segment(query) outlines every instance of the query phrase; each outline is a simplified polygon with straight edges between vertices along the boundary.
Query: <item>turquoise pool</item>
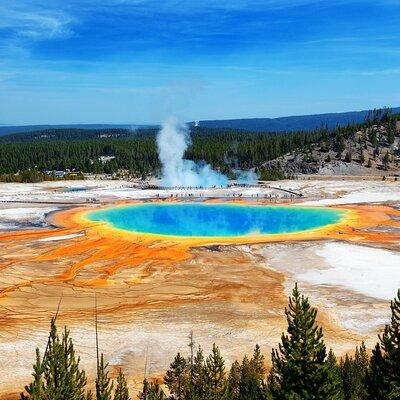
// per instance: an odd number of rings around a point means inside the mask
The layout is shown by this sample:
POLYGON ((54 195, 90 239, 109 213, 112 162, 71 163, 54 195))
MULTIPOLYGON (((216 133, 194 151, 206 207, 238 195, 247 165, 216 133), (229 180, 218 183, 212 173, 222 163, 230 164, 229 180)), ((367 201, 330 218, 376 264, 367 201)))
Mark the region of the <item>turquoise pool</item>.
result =
POLYGON ((166 204, 142 204, 125 206, 90 212, 87 217, 93 221, 108 222, 110 226, 132 232, 189 237, 226 237, 245 236, 255 234, 280 234, 297 232, 321 227, 339 222, 344 216, 345 211, 335 209, 298 207, 219 204, 185 203, 166 204))

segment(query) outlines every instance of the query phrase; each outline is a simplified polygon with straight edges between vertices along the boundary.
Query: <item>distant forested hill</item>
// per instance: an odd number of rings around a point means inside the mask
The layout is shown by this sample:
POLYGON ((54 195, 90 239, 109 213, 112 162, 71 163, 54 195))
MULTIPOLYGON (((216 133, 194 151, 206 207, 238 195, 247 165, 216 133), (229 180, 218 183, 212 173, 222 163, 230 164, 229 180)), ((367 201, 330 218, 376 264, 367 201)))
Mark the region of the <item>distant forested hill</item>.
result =
POLYGON ((149 128, 152 126, 144 125, 115 124, 66 124, 64 125, 28 125, 12 126, 0 125, 0 136, 9 135, 9 134, 29 132, 48 130, 63 129, 71 129, 94 130, 113 129, 134 130, 142 128, 149 128))
MULTIPOLYGON (((318 129, 326 126, 330 129, 334 129, 337 125, 342 127, 351 124, 363 122, 369 111, 353 111, 355 112, 333 113, 273 118, 228 119, 226 120, 202 120, 198 121, 198 126, 206 128, 225 128, 249 131, 262 132, 281 132, 310 131, 318 129)), ((134 131, 138 129, 157 129, 158 125, 140 125, 118 124, 76 124, 74 125, 37 125, 15 126, 4 126, 0 125, 0 137, 6 135, 17 133, 29 132, 62 130, 70 130, 74 129, 87 131, 92 130, 130 130, 134 131)), ((400 113, 400 107, 391 109, 393 113, 400 113)), ((189 122, 189 126, 194 126, 195 122, 189 122)), ((86 133, 87 137, 90 134, 86 133)))
MULTIPOLYGON (((202 120, 197 122, 200 127, 241 129, 251 131, 285 132, 298 131, 308 131, 320 128, 326 126, 330 129, 334 129, 337 125, 344 126, 351 124, 363 122, 369 111, 368 110, 351 112, 322 114, 273 118, 234 119, 228 120, 202 120)), ((393 113, 400 113, 400 107, 391 109, 393 113)), ((190 125, 194 125, 193 121, 190 125)))
POLYGON ((135 130, 124 128, 94 128, 90 129, 76 128, 49 128, 45 129, 15 133, 0 136, 0 143, 21 143, 38 142, 61 141, 75 141, 95 139, 120 139, 134 137, 139 137, 150 134, 156 134, 158 129, 154 128, 140 128, 135 130))

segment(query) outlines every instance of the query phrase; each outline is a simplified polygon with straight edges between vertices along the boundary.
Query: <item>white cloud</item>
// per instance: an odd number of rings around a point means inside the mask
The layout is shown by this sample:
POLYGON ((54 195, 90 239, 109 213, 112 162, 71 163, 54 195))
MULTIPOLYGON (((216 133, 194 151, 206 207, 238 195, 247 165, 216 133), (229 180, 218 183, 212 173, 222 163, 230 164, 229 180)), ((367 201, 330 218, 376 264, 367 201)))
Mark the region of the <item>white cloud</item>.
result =
POLYGON ((72 27, 74 20, 71 16, 60 10, 52 10, 40 8, 35 9, 20 3, 6 6, 0 6, 0 12, 1 16, 0 23, 0 28, 10 31, 8 36, 15 38, 28 38, 37 40, 44 39, 50 39, 70 36, 73 34, 72 27))

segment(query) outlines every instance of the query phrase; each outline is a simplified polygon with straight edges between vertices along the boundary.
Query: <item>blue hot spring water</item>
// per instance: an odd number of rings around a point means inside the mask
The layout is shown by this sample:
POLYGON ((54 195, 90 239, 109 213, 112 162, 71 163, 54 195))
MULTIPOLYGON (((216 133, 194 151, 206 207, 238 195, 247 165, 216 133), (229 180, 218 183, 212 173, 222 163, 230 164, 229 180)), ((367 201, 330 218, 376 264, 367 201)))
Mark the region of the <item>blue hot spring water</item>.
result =
POLYGON ((89 220, 106 222, 113 227, 133 232, 188 237, 221 237, 244 236, 254 234, 277 234, 297 232, 320 227, 338 222, 344 217, 345 211, 326 208, 313 208, 299 207, 217 204, 188 203, 168 204, 143 204, 118 207, 91 212, 88 216, 89 220))

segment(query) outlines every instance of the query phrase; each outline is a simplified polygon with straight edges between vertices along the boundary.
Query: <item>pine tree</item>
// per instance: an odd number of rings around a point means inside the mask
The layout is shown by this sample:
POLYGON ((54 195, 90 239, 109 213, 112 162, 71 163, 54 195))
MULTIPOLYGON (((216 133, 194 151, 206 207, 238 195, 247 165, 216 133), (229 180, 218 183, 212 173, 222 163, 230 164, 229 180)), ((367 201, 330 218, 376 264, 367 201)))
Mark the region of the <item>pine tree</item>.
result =
POLYGON ((327 400, 336 399, 338 394, 338 388, 329 380, 328 367, 326 360, 326 350, 321 329, 316 324, 317 309, 311 307, 307 298, 300 294, 296 283, 289 301, 289 305, 285 312, 288 324, 287 335, 282 334, 281 343, 278 349, 274 349, 272 353, 272 367, 269 380, 270 390, 276 400, 286 399, 313 400, 322 399, 327 400))
POLYGON ((187 394, 189 385, 190 376, 187 363, 184 357, 182 357, 179 352, 171 364, 169 369, 166 373, 164 377, 164 382, 168 388, 170 392, 174 395, 176 400, 184 400, 187 394))
POLYGON ((114 400, 130 400, 129 393, 125 376, 120 368, 117 378, 116 382, 116 386, 114 394, 114 400))
POLYGON ((207 400, 207 394, 205 384, 205 362, 203 352, 200 346, 199 346, 198 350, 195 356, 194 356, 192 372, 192 376, 190 384, 189 393, 188 398, 192 400, 207 400))
POLYGON ((240 391, 241 371, 241 367, 238 361, 235 361, 232 365, 229 373, 227 381, 226 398, 230 400, 240 400, 240 391))
POLYGON ((379 158, 380 151, 379 147, 377 144, 374 148, 373 155, 373 156, 375 160, 378 156, 379 158))
POLYGON ((96 389, 96 400, 111 400, 112 394, 111 396, 113 385, 109 376, 109 372, 107 370, 109 364, 104 362, 104 356, 102 353, 101 355, 98 367, 97 365, 96 389))
POLYGON ((389 152, 387 151, 384 156, 383 159, 383 166, 385 170, 387 170, 389 165, 390 158, 389 157, 389 152))
POLYGON ((368 137, 371 143, 374 147, 377 145, 378 141, 377 134, 373 127, 369 131, 368 137))
POLYGON ((226 388, 225 369, 224 365, 224 361, 216 344, 213 344, 212 350, 211 354, 207 357, 206 361, 205 370, 205 382, 206 390, 208 394, 208 400, 220 400, 223 396, 225 392, 226 388))
POLYGON ((245 356, 242 363, 241 368, 241 373, 239 387, 239 399, 257 400, 261 399, 263 392, 263 383, 258 372, 256 370, 254 363, 245 356))
POLYGON ((385 395, 387 399, 394 400, 400 400, 400 288, 397 293, 397 297, 391 302, 390 307, 392 314, 390 324, 385 326, 385 330, 382 336, 380 336, 380 347, 382 351, 381 357, 376 347, 371 362, 371 368, 370 381, 375 382, 375 386, 379 380, 379 374, 383 375, 385 379, 380 383, 381 389, 381 393, 385 395), (373 375, 374 371, 376 375, 373 375))
POLYGON ((265 361, 264 357, 261 353, 260 346, 256 344, 251 361, 256 377, 261 381, 264 379, 265 375, 265 361))
POLYGON ((36 362, 33 367, 34 370, 32 374, 34 378, 33 382, 32 382, 27 386, 25 388, 27 395, 22 392, 20 396, 21 400, 41 400, 46 399, 45 388, 44 383, 42 379, 43 370, 42 369, 42 362, 39 350, 37 347, 36 352, 36 362))
POLYGON ((355 368, 354 367, 354 362, 352 358, 347 354, 346 354, 344 358, 343 360, 342 358, 340 365, 342 380, 343 384, 344 396, 345 399, 349 399, 352 395, 352 391, 353 387, 352 383, 355 378, 356 380, 356 377, 354 377, 355 368))
POLYGON ((366 387, 366 383, 369 366, 369 359, 364 342, 360 347, 356 347, 355 356, 354 358, 346 355, 344 360, 341 364, 341 372, 343 384, 344 396, 345 400, 363 400, 368 398, 368 393, 366 387))
POLYGON ((147 396, 149 387, 149 383, 146 378, 145 378, 143 382, 143 387, 142 392, 139 393, 138 398, 140 400, 147 400, 148 398, 147 396))
POLYGON ((378 400, 388 398, 389 394, 388 388, 390 387, 388 377, 385 370, 385 361, 382 353, 380 344, 376 344, 376 348, 372 351, 372 355, 370 361, 370 366, 367 377, 367 385, 369 397, 370 400, 378 400))
POLYGON ((333 388, 333 394, 331 397, 332 400, 343 400, 344 398, 343 388, 343 384, 340 367, 334 354, 331 348, 326 361, 327 365, 328 381, 330 381, 333 388))
POLYGON ((368 399, 368 394, 366 388, 366 380, 368 372, 369 366, 369 358, 366 347, 364 342, 362 342, 361 346, 356 348, 354 360, 359 376, 360 386, 358 390, 358 399, 368 399))
POLYGON ((393 126, 390 124, 388 128, 387 139, 389 144, 393 144, 395 140, 395 125, 393 126))
MULTIPOLYGON (((163 391, 158 383, 148 382, 146 378, 143 383, 143 390, 138 396, 139 400, 167 400, 167 397, 163 391)), ((175 399, 175 396, 174 398, 171 399, 175 399)))
POLYGON ((245 356, 242 363, 241 367, 241 371, 239 387, 239 395, 240 399, 257 400, 262 398, 265 390, 263 381, 265 374, 264 358, 260 350, 260 348, 257 344, 254 350, 253 356, 250 360, 245 356))
POLYGON ((37 360, 34 369, 34 382, 27 387, 28 396, 21 395, 21 399, 59 400, 63 399, 84 400, 91 398, 91 393, 85 394, 86 379, 85 372, 79 368, 80 358, 75 356, 75 352, 72 340, 69 336, 69 331, 65 328, 60 341, 54 319, 52 319, 48 345, 43 361, 40 365, 40 355, 37 349, 36 358, 37 360))
POLYGON ((345 142, 342 134, 339 134, 336 140, 336 142, 335 147, 337 152, 337 156, 336 156, 340 161, 342 153, 344 151, 345 147, 345 142))

